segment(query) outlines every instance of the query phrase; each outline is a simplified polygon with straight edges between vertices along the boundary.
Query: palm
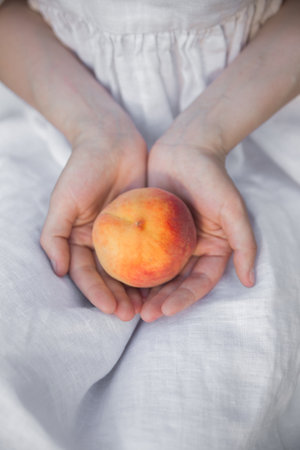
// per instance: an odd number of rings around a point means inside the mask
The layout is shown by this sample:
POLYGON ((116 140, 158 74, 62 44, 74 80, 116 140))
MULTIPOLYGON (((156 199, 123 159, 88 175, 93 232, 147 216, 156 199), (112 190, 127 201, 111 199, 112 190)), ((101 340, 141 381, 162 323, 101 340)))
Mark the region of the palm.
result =
POLYGON ((159 146, 152 148, 149 160, 148 171, 149 184, 171 191, 183 199, 190 207, 194 217, 198 235, 198 242, 194 255, 182 272, 175 279, 163 286, 153 289, 144 305, 141 313, 144 320, 150 321, 154 320, 163 314, 171 315, 185 308, 208 293, 217 283, 223 274, 232 251, 236 251, 234 257, 238 275, 244 284, 249 285, 245 267, 245 256, 243 252, 243 236, 251 234, 250 228, 241 197, 225 171, 224 163, 220 158, 199 149, 187 148, 176 153, 176 160, 174 156, 174 148, 159 146), (238 224, 238 228, 235 224, 236 218, 238 224))

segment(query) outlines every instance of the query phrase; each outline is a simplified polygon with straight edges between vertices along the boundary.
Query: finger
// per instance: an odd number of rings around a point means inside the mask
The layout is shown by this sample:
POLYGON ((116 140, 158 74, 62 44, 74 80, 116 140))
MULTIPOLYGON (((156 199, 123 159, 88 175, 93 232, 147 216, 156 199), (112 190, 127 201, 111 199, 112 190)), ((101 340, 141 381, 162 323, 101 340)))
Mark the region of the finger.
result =
POLYGON ((158 286, 152 287, 149 292, 147 297, 144 299, 147 300, 147 303, 150 302, 153 297, 154 297, 161 291, 162 287, 161 285, 158 286))
POLYGON ((91 248, 93 248, 92 234, 93 223, 89 223, 83 226, 73 226, 69 239, 69 243, 71 244, 75 244, 81 246, 85 246, 91 248))
POLYGON ((152 322, 156 320, 163 315, 161 308, 162 305, 166 299, 182 282, 182 277, 176 277, 176 279, 168 283, 162 288, 156 288, 153 294, 151 294, 150 298, 144 303, 140 313, 142 319, 146 322, 152 322))
POLYGON ((162 313, 167 316, 173 315, 183 310, 205 296, 217 283, 223 274, 230 255, 220 256, 206 256, 200 257, 198 262, 191 273, 180 285, 176 290, 167 297, 161 307, 162 313))
POLYGON ((121 283, 110 276, 101 268, 101 275, 104 281, 108 288, 112 293, 117 302, 117 305, 114 313, 120 320, 124 321, 128 321, 132 319, 135 315, 135 309, 133 304, 127 293, 125 286, 121 283))
POLYGON ((123 284, 117 280, 112 277, 103 269, 94 251, 94 258, 97 270, 106 285, 113 295, 117 303, 114 313, 119 318, 124 321, 128 321, 132 319, 135 315, 135 309, 134 305, 127 292, 127 287, 123 284))
POLYGON ((146 322, 151 322, 157 319, 163 315, 161 308, 162 305, 168 296, 170 296, 182 283, 185 278, 190 274, 198 259, 198 258, 192 256, 188 263, 179 275, 174 279, 164 285, 153 288, 152 291, 147 300, 144 304, 141 311, 141 318, 146 322))
POLYGON ((119 282, 116 281, 113 283, 109 283, 108 286, 111 289, 117 300, 117 307, 114 313, 120 320, 125 321, 129 321, 133 319, 135 315, 135 310, 134 306, 125 289, 119 282), (116 284, 113 287, 112 284, 116 284))
POLYGON ((105 283, 97 270, 92 250, 88 248, 75 245, 70 246, 71 251, 70 266, 70 276, 76 285, 83 294, 92 304, 105 313, 110 314, 114 313, 117 305, 116 299, 105 283))
POLYGON ((49 209, 46 220, 44 224, 40 239, 40 244, 50 260, 56 275, 63 276, 69 271, 70 257, 70 252, 68 240, 71 233, 72 227, 76 217, 77 212, 75 207, 70 204, 61 202, 55 202, 51 200, 49 209))
POLYGON ((134 308, 135 314, 139 314, 141 312, 142 304, 142 295, 139 289, 128 287, 126 289, 127 294, 130 299, 132 303, 134 308))
POLYGON ((141 295, 142 301, 143 304, 147 299, 147 297, 148 299, 151 292, 151 288, 139 288, 139 291, 141 295))
POLYGON ((254 266, 257 248, 253 231, 251 227, 247 212, 242 199, 240 201, 236 202, 234 206, 224 212, 222 219, 222 226, 228 238, 228 242, 234 253, 233 259, 236 272, 242 284, 243 284, 247 287, 251 287, 255 284, 254 266))

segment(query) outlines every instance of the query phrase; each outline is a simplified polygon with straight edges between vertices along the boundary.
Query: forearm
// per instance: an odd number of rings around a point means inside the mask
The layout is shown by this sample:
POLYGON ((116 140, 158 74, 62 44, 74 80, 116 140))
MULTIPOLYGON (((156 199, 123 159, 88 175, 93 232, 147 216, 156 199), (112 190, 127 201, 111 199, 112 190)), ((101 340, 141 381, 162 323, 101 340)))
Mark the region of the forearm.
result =
POLYGON ((291 0, 286 2, 279 12, 268 21, 253 40, 210 86, 206 89, 182 115, 178 117, 178 121, 186 128, 185 137, 190 145, 211 148, 227 153, 244 138, 293 98, 300 93, 300 2, 296 0, 291 0))
POLYGON ((116 113, 122 114, 121 109, 106 91, 74 54, 63 46, 55 37, 51 30, 39 15, 31 11, 23 1, 8 0, 0 9, 0 80, 16 93, 40 112, 71 141, 75 139, 81 127, 88 123, 99 127, 103 125, 110 128, 113 124, 116 113))

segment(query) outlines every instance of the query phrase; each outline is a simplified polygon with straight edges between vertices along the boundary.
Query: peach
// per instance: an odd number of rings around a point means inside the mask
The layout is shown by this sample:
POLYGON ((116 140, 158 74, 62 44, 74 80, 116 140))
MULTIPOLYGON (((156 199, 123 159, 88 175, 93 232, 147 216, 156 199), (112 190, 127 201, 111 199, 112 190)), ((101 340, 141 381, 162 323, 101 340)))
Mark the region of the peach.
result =
POLYGON ((185 203, 178 197, 171 193, 161 189, 148 187, 130 190, 120 195, 101 211, 94 223, 92 236, 95 250, 100 263, 106 272, 114 278, 128 285, 136 287, 152 287, 167 282, 176 276, 187 262, 196 247, 196 228, 190 211, 185 203))

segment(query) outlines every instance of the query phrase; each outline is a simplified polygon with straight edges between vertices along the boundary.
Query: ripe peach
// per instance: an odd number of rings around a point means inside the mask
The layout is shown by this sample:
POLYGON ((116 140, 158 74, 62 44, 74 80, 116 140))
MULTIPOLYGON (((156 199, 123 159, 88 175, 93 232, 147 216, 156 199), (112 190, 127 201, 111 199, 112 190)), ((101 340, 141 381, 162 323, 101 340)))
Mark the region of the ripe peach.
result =
POLYGON ((136 287, 151 287, 161 284, 170 280, 178 274, 194 251, 196 244, 196 230, 192 216, 186 204, 174 194, 158 188, 141 188, 128 191, 120 195, 100 212, 93 225, 93 242, 96 254, 104 270, 114 278, 128 285, 136 287))

